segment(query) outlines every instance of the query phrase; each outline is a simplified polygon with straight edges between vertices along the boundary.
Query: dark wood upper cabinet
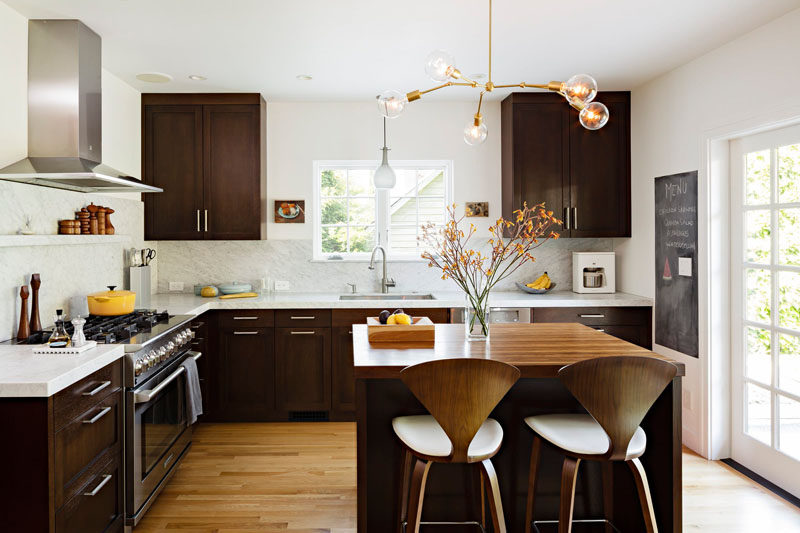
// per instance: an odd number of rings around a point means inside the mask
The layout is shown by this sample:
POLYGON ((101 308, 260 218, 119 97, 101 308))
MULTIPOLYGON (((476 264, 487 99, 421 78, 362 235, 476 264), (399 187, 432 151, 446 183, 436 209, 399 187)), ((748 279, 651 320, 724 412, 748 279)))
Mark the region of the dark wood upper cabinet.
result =
POLYGON ((570 107, 560 95, 549 93, 512 93, 501 104, 502 126, 502 215, 507 218, 526 201, 529 206, 543 201, 566 223, 560 232, 563 237, 630 237, 630 92, 600 92, 596 99, 606 105, 610 112, 610 120, 601 130, 589 131, 580 125, 577 111, 570 107))
POLYGON ((266 159, 265 155, 266 103, 259 94, 142 94, 143 182, 163 188, 164 192, 145 195, 145 238, 149 240, 258 240, 266 237, 266 159))

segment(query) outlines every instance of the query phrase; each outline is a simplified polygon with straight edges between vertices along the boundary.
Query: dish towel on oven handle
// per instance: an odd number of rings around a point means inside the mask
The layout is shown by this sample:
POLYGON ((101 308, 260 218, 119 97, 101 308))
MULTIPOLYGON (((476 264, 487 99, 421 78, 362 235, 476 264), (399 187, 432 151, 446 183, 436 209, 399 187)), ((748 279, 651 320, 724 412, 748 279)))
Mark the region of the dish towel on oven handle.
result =
POLYGON ((186 388, 185 388, 188 425, 194 424, 197 420, 198 416, 203 414, 201 388, 200 390, 199 374, 196 361, 193 357, 187 357, 181 365, 185 368, 186 382, 186 388))

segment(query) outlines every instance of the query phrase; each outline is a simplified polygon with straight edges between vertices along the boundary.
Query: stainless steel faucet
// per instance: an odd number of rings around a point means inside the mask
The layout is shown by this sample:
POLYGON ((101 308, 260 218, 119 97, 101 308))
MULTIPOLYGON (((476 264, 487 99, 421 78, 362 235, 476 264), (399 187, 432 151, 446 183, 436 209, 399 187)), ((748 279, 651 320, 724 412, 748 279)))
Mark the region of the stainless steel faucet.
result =
POLYGON ((386 251, 382 246, 378 245, 373 249, 370 261, 369 269, 374 271, 375 267, 374 265, 376 252, 379 250, 382 252, 383 266, 381 285, 381 293, 388 293, 388 287, 395 287, 396 284, 394 280, 387 278, 387 268, 386 251))

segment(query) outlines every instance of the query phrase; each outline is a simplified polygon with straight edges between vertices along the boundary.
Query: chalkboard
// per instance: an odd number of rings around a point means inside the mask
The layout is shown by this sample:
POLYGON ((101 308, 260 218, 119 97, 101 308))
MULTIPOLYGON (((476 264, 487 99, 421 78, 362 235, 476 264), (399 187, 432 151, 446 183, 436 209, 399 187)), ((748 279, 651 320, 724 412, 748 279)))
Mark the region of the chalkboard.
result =
POLYGON ((698 328, 697 211, 698 175, 696 171, 655 178, 655 343, 690 356, 698 357, 698 328))

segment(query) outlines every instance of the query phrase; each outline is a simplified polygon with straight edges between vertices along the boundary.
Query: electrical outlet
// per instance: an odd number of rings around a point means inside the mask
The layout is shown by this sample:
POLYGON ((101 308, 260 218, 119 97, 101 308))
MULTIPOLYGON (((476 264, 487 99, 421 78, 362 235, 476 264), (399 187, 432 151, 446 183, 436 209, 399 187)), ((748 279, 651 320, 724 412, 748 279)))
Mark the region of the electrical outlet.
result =
POLYGON ((169 291, 172 292, 183 292, 184 290, 184 282, 178 282, 170 281, 169 284, 169 291))
POLYGON ((291 286, 290 282, 286 281, 279 280, 275 280, 274 285, 275 283, 275 291, 286 291, 290 290, 291 286))

